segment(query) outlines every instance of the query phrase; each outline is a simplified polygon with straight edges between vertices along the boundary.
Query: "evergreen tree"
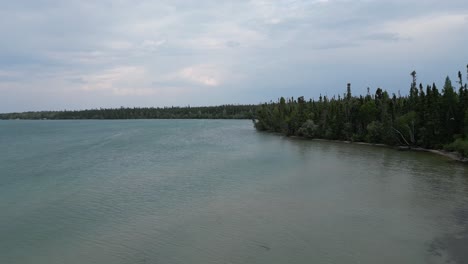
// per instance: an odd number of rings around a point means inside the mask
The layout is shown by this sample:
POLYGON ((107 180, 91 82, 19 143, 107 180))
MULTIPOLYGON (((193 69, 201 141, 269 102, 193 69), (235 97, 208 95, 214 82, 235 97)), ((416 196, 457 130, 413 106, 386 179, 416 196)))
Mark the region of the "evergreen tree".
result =
POLYGON ((295 135, 314 138, 336 139, 410 146, 411 147, 441 148, 445 145, 468 155, 468 149, 464 150, 464 146, 468 146, 468 139, 466 144, 459 140, 450 144, 455 138, 468 137, 468 93, 465 82, 463 86, 461 71, 458 75, 459 88, 455 90, 449 77, 446 79, 441 93, 435 84, 427 85, 425 89, 422 83, 417 86, 417 74, 415 70, 411 74, 412 80, 408 96, 402 96, 399 91, 391 97, 386 91, 378 87, 372 96, 368 87, 366 96, 352 96, 351 91, 351 84, 347 83, 346 92, 343 97, 339 96, 330 98, 320 95, 318 101, 309 100, 308 104, 301 96, 297 100, 291 99, 286 102, 283 97, 276 103, 264 104, 260 109, 257 116, 258 120, 256 125, 258 129, 281 132, 287 135, 295 135), (282 114, 273 119, 264 113, 275 109, 278 104, 282 114), (274 128, 274 124, 283 124, 285 129, 274 128))

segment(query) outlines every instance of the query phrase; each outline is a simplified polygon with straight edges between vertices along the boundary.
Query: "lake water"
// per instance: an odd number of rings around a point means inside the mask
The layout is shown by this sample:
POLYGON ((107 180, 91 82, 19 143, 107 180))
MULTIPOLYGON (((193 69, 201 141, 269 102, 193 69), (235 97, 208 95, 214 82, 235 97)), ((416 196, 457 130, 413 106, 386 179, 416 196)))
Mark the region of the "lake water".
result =
POLYGON ((149 263, 366 263, 468 263, 468 167, 429 153, 401 152, 388 148, 285 138, 277 135, 256 132, 250 121, 204 120, 119 120, 115 121, 0 121, 0 263, 16 264, 149 263))

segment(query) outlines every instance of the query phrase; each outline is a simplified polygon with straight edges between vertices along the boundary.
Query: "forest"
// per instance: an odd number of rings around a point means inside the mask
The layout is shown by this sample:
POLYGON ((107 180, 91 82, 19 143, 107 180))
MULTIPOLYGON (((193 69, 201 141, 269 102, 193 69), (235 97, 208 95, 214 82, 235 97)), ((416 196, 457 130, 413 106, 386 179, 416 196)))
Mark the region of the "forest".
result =
POLYGON ((46 111, 34 112, 12 113, 0 114, 0 119, 252 119, 257 109, 257 105, 223 105, 219 106, 193 107, 188 106, 186 107, 142 108, 111 108, 107 109, 103 108, 99 109, 68 111, 46 111))
POLYGON ((367 95, 353 96, 351 90, 351 84, 348 83, 346 93, 329 98, 321 95, 318 100, 306 100, 302 97, 296 98, 281 98, 276 102, 265 103, 259 107, 254 123, 257 130, 276 132, 289 136, 359 142, 378 143, 401 146, 458 151, 463 157, 468 156, 468 93, 467 84, 463 82, 462 72, 458 71, 458 79, 454 85, 448 76, 441 90, 434 84, 430 85, 417 84, 417 74, 414 70, 410 75, 412 79, 408 95, 390 94, 386 91, 379 88, 372 94, 368 88, 367 95))

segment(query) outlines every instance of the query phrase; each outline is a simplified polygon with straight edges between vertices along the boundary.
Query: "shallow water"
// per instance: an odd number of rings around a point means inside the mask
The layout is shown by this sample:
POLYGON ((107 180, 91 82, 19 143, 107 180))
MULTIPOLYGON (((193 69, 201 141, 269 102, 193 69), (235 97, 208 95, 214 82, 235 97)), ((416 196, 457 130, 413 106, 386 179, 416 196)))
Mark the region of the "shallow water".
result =
POLYGON ((58 263, 362 263, 468 263, 468 256, 465 249, 468 244, 468 172, 465 166, 430 153, 399 152, 388 148, 291 139, 275 135, 255 132, 250 121, 196 120, 120 120, 116 121, 0 121, 0 263, 58 263))

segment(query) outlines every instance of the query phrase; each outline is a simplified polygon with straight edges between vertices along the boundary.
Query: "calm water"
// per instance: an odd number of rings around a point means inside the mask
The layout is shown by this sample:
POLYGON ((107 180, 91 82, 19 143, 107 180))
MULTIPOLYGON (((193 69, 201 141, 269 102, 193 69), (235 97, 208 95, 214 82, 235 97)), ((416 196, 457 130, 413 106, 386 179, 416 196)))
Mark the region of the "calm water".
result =
POLYGON ((402 152, 384 148, 325 142, 297 140, 256 132, 249 121, 167 120, 152 120, 122 121, 0 121, 0 263, 16 264, 111 263, 370 263, 468 263, 468 168, 433 154, 402 152))

